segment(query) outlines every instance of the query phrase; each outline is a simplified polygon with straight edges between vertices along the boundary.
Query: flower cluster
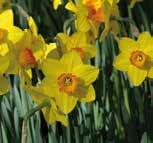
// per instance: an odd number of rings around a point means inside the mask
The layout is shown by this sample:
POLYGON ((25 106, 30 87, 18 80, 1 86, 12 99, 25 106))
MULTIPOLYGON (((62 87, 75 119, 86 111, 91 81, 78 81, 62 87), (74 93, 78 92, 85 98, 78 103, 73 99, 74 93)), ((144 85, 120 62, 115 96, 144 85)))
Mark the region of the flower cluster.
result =
MULTIPOLYGON (((0 14, 0 63, 1 61, 0 70, 0 95, 3 95, 9 91, 9 83, 7 79, 7 75, 17 75, 20 77, 22 86, 31 96, 34 102, 40 104, 44 102, 48 103, 46 107, 42 108, 42 110, 44 117, 49 124, 52 124, 59 121, 66 126, 68 125, 67 115, 75 108, 78 102, 92 102, 95 98, 95 91, 92 84, 98 77, 99 69, 90 64, 90 59, 96 57, 96 49, 95 44, 98 37, 102 41, 110 31, 116 36, 120 30, 119 25, 116 19, 120 15, 118 5, 119 0, 78 0, 74 3, 73 1, 69 0, 64 7, 74 15, 75 30, 70 32, 66 31, 65 33, 58 33, 56 37, 56 43, 46 43, 43 37, 38 33, 38 29, 32 17, 28 16, 27 19, 28 29, 21 29, 14 25, 13 12, 11 9, 4 10, 4 6, 5 1, 0 4, 0 10, 3 10, 0 14), (37 81, 36 83, 32 83, 33 76, 32 71, 36 72, 37 81), (39 75, 41 71, 43 76, 39 75), (103 29, 101 33, 101 28, 103 29)), ((137 42, 129 38, 121 38, 119 44, 121 53, 116 58, 114 61, 114 67, 122 71, 128 72, 130 80, 136 86, 141 84, 146 77, 153 77, 153 65, 152 45, 153 39, 147 31, 139 35, 137 42)), ((58 0, 54 0, 53 5, 56 10, 62 3, 62 1, 58 0)), ((12 5, 7 0, 8 6, 7 8, 12 5)), ((133 6, 135 2, 131 1, 131 5, 133 6)))
POLYGON ((20 77, 22 86, 32 97, 33 101, 35 101, 38 105, 44 102, 48 102, 48 106, 42 108, 42 110, 44 117, 48 123, 52 124, 58 121, 62 122, 65 126, 68 125, 67 115, 74 109, 78 101, 83 102, 92 102, 95 98, 95 92, 92 84, 96 79, 98 75, 99 71, 97 68, 89 64, 91 58, 95 57, 96 53, 96 47, 88 41, 88 39, 85 33, 79 31, 69 35, 66 33, 58 33, 56 37, 57 44, 55 43, 51 43, 47 44, 42 36, 38 32, 37 26, 32 17, 27 17, 28 29, 21 29, 18 27, 14 26, 13 11, 10 9, 3 11, 0 15, 0 63, 1 61, 0 70, 0 95, 4 95, 5 93, 9 91, 9 83, 7 79, 7 75, 16 75, 20 77), (33 76, 32 71, 35 71, 38 80, 36 83, 32 83, 33 76), (43 72, 43 76, 40 75, 40 70, 42 74, 43 72))

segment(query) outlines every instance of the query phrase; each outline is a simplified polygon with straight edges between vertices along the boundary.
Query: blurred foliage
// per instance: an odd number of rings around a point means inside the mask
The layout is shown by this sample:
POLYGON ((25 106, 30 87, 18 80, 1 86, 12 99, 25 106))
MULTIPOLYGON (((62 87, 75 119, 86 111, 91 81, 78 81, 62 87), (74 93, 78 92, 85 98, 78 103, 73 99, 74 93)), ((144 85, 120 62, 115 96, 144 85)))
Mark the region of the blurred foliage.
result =
MULTIPOLYGON (((115 70, 112 66, 112 62, 115 56, 118 52, 118 47, 116 42, 114 39, 112 34, 109 34, 101 44, 98 40, 96 44, 98 51, 96 58, 92 60, 92 63, 99 67, 101 71, 98 79, 94 84, 96 91, 96 99, 94 103, 90 104, 79 104, 77 108, 73 111, 69 117, 70 125, 66 128, 59 123, 50 127, 44 120, 41 111, 34 114, 30 119, 28 123, 28 143, 106 143, 153 143, 153 84, 153 80, 147 80, 139 87, 132 87, 127 79, 127 75, 115 70)), ((10 92, 7 95, 0 98, 0 143, 20 143, 22 134, 22 124, 23 118, 27 111, 36 106, 32 101, 30 97, 20 86, 18 77, 8 77, 12 83, 10 92)), ((71 16, 64 8, 64 6, 60 6, 56 12, 50 0, 13 0, 13 9, 15 13, 15 24, 23 28, 27 27, 26 20, 20 11, 15 5, 16 4, 20 5, 26 12, 34 18, 38 26, 40 32, 45 38, 46 42, 50 42, 55 40, 54 38, 58 32, 64 31, 64 27, 68 19, 70 20, 71 16)), ((137 3, 132 11, 127 5, 128 4, 127 0, 121 0, 119 5, 122 17, 126 18, 130 16, 133 20, 135 25, 138 27, 139 31, 148 31, 153 32, 153 0, 146 0, 142 3, 137 3)), ((135 27, 127 21, 120 21, 120 25, 122 29, 120 36, 132 36, 135 27)))

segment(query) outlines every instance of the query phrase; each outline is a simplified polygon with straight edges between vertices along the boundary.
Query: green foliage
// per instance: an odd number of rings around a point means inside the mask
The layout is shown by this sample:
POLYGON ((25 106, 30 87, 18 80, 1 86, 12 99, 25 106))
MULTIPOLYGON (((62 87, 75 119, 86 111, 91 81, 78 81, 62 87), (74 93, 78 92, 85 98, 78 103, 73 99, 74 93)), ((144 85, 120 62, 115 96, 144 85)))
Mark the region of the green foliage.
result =
MULTIPOLYGON (((112 62, 118 51, 117 43, 114 39, 112 34, 109 34, 105 40, 101 43, 97 41, 96 45, 98 50, 97 57, 91 62, 100 68, 100 76, 94 84, 96 91, 96 99, 94 103, 84 104, 79 104, 77 108, 73 111, 69 117, 70 125, 66 128, 58 123, 50 127, 44 120, 41 112, 37 112, 32 116, 28 122, 28 143, 94 143, 152 143, 153 141, 153 81, 147 80, 139 87, 132 87, 128 80, 127 75, 116 70, 112 66, 112 62)), ((10 92, 7 95, 0 98, 0 143, 20 143, 22 135, 22 124, 24 115, 31 109, 36 106, 32 101, 30 96, 19 85, 19 81, 18 77, 12 78, 13 77, 8 77, 12 83, 10 92)), ((64 6, 60 6, 57 11, 53 10, 52 4, 50 0, 13 0, 14 4, 18 4, 30 15, 34 18, 38 26, 40 32, 45 38, 46 42, 50 42, 55 40, 54 38, 58 32, 64 31, 64 29, 68 27, 71 20, 71 16, 64 8, 64 6)), ((141 4, 136 4, 133 10, 129 9, 125 0, 121 0, 120 7, 122 16, 133 18, 134 22, 139 29, 139 31, 148 31, 153 32, 152 22, 153 18, 152 0, 146 0, 141 4)), ((120 36, 129 36, 133 37, 133 31, 135 26, 127 21, 119 21, 122 29, 120 36)), ((12 6, 15 13, 15 24, 24 29, 27 25, 25 18, 16 6, 12 6)))

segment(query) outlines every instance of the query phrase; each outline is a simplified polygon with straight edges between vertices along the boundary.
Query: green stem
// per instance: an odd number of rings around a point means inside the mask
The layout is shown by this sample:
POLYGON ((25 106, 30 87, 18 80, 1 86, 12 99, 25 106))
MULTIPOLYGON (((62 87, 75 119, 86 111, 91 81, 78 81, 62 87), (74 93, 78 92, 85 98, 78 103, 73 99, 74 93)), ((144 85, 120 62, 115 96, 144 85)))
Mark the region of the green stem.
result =
POLYGON ((115 20, 121 22, 128 22, 132 24, 134 23, 133 19, 132 19, 128 17, 118 17, 115 16, 111 17, 111 20, 115 20))
MULTIPOLYGON (((130 5, 128 5, 128 13, 129 19, 132 19, 132 14, 130 5)), ((131 22, 130 24, 130 36, 134 39, 133 31, 131 22)))
POLYGON ((145 30, 150 31, 149 24, 148 26, 148 21, 143 9, 141 6, 142 5, 138 5, 139 10, 141 15, 143 24, 144 24, 145 30))
POLYGON ((18 4, 10 4, 14 7, 16 7, 21 14, 22 16, 23 14, 23 18, 24 16, 27 20, 29 17, 29 16, 27 12, 18 4))
POLYGON ((22 128, 22 134, 21 143, 28 143, 28 131, 27 128, 28 130, 27 126, 28 120, 31 116, 33 116, 35 112, 39 111, 43 108, 46 107, 51 106, 49 101, 48 100, 44 100, 41 104, 32 109, 28 112, 26 114, 23 121, 22 128))
POLYGON ((41 103, 41 104, 30 110, 30 112, 27 112, 24 118, 24 122, 27 122, 30 117, 36 112, 45 107, 50 106, 50 102, 47 100, 46 100, 41 103))

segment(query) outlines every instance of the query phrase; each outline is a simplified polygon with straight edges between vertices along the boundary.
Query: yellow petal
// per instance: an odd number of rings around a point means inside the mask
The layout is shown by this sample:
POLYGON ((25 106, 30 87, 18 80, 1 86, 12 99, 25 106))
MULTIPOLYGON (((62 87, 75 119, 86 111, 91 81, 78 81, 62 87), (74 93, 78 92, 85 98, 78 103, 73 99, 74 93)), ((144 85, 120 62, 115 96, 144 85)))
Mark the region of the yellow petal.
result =
POLYGON ((43 90, 44 94, 45 94, 50 97, 53 97, 58 95, 59 93, 59 88, 57 84, 57 78, 53 79, 52 77, 48 76, 46 76, 42 81, 41 86, 43 90))
POLYGON ((65 7, 66 9, 72 12, 76 13, 77 12, 77 8, 73 2, 71 1, 67 3, 65 7))
POLYGON ((48 107, 42 109, 43 113, 44 116, 46 121, 50 124, 53 124, 57 121, 61 122, 63 125, 67 126, 68 125, 68 121, 66 115, 63 114, 59 112, 56 106, 56 105, 55 101, 51 99, 50 102, 51 100, 51 105, 52 106, 48 107))
POLYGON ((8 44, 7 43, 3 43, 1 44, 0 45, 0 54, 1 56, 5 56, 8 52, 9 51, 8 44))
POLYGON ((68 125, 68 120, 65 114, 61 113, 57 107, 55 100, 51 100, 52 109, 51 109, 54 114, 55 114, 56 120, 57 121, 59 121, 66 126, 68 125))
POLYGON ((144 50, 148 45, 151 38, 151 36, 149 32, 144 32, 140 34, 137 41, 139 45, 139 49, 144 50))
POLYGON ((32 79, 32 71, 33 70, 29 69, 25 71, 30 79, 32 79))
POLYGON ((89 59, 90 58, 95 57, 97 52, 97 48, 92 45, 86 44, 88 45, 84 45, 82 46, 84 51, 85 51, 85 58, 89 59))
POLYGON ((89 24, 87 17, 86 19, 86 15, 82 15, 81 14, 77 15, 76 25, 78 30, 78 31, 85 32, 89 31, 90 29, 90 22, 89 24))
MULTIPOLYGON (((72 42, 70 41, 70 37, 66 34, 65 33, 58 33, 57 36, 56 36, 59 41, 59 42, 62 42, 62 44, 67 44, 68 42, 72 42)), ((61 44, 61 43, 60 44, 61 44)))
POLYGON ((115 0, 108 0, 108 2, 112 5, 114 1, 115 0))
POLYGON ((59 6, 60 5, 62 4, 61 0, 53 0, 53 6, 56 11, 59 6))
POLYGON ((130 64, 130 54, 124 53, 123 52, 119 54, 115 59, 113 63, 113 66, 117 69, 121 71, 128 71, 128 68, 130 64))
POLYGON ((27 33, 28 38, 27 36, 27 41, 28 39, 27 44, 29 41, 29 46, 33 53, 36 60, 37 61, 38 61, 42 60, 45 56, 46 44, 43 37, 40 35, 34 36, 29 30, 27 33))
POLYGON ((63 55, 60 61, 60 62, 66 66, 67 70, 67 72, 71 72, 75 66, 76 67, 78 65, 82 64, 81 58, 80 57, 75 51, 70 51, 72 52, 69 52, 63 55))
POLYGON ((25 87, 24 87, 28 93, 29 93, 32 98, 37 104, 41 104, 44 100, 49 99, 47 100, 51 99, 42 92, 44 91, 43 88, 39 87, 29 86, 31 85, 25 85, 25 87))
POLYGON ((87 39, 86 39, 86 34, 82 32, 78 32, 73 34, 74 34, 70 37, 70 41, 72 41, 68 43, 68 46, 69 48, 75 48, 78 47, 83 44, 82 44, 87 42, 87 39), (70 45, 69 43, 71 43, 70 45), (72 45, 71 45, 72 44, 72 45))
POLYGON ((137 1, 138 0, 131 0, 130 7, 133 8, 135 4, 137 1))
POLYGON ((24 86, 25 83, 29 85, 33 84, 32 83, 32 78, 31 80, 32 76, 31 69, 27 70, 20 70, 19 74, 21 75, 19 75, 21 78, 21 84, 23 84, 24 86), (30 78, 30 76, 31 76, 31 77, 30 78))
POLYGON ((128 74, 130 82, 135 86, 139 86, 145 79, 147 75, 147 70, 143 70, 136 67, 132 65, 130 65, 128 70, 128 74))
MULTIPOLYGON (((20 51, 26 47, 26 48, 29 47, 27 48, 31 47, 32 36, 32 32, 31 34, 30 30, 24 30, 21 34, 23 34, 20 40, 18 41, 17 41, 16 45, 16 49, 20 51)), ((17 36, 13 37, 13 32, 11 32, 10 38, 12 39, 10 40, 16 39, 14 38, 17 36)), ((14 28, 11 30, 14 31, 14 30, 17 31, 19 30, 16 30, 14 28)), ((20 30, 19 32, 19 36, 20 34, 20 30)))
POLYGON ((10 63, 8 68, 6 72, 8 73, 6 74, 19 74, 20 65, 19 64, 17 60, 15 54, 14 56, 14 51, 12 51, 8 52, 8 53, 5 57, 9 59, 10 63))
POLYGON ((13 26, 13 12, 10 8, 9 10, 6 10, 0 14, 0 22, 1 20, 0 24, 0 28, 2 28, 6 29, 11 26, 13 26))
POLYGON ((58 60, 48 59, 47 59, 42 63, 41 67, 45 75, 50 75, 53 79, 53 77, 56 78, 60 75, 66 71, 66 69, 65 65, 61 64, 58 60))
POLYGON ((59 60, 60 58, 60 56, 57 48, 52 50, 50 51, 52 52, 49 52, 46 58, 50 59, 54 59, 59 60))
POLYGON ((95 100, 95 91, 93 86, 91 85, 90 84, 87 95, 86 96, 86 97, 80 99, 81 102, 90 102, 95 100))
POLYGON ((8 92, 9 86, 9 84, 7 80, 6 81, 6 77, 5 79, 1 74, 0 77, 0 95, 3 95, 8 92))
POLYGON ((50 44, 46 44, 45 57, 46 58, 51 51, 57 48, 56 43, 48 43, 50 44))
POLYGON ((111 6, 115 3, 118 3, 120 1, 118 0, 107 0, 111 6))
POLYGON ((143 51, 144 53, 152 58, 153 58, 153 53, 152 55, 153 51, 153 47, 152 49, 153 41, 153 39, 150 34, 149 32, 144 32, 140 34, 138 38, 137 42, 139 46, 139 50, 143 51))
POLYGON ((0 64, 1 62, 0 67, 0 74, 4 74, 5 73, 9 66, 9 59, 8 58, 4 56, 5 57, 0 56, 0 64))
POLYGON ((121 38, 119 42, 119 46, 120 50, 125 52, 129 52, 133 51, 138 47, 137 42, 130 38, 124 37, 122 38, 121 38))
POLYGON ((94 23, 93 21, 88 21, 90 25, 90 30, 92 33, 95 39, 96 38, 97 38, 99 30, 99 25, 94 23))
MULTIPOLYGON (((52 124, 50 125, 55 124, 56 121, 55 114, 52 112, 51 107, 46 107, 42 109, 43 115, 47 123, 52 124)), ((51 104, 51 106, 52 106, 52 105, 51 104)))
POLYGON ((55 116, 56 114, 56 120, 60 122, 65 126, 68 126, 68 120, 66 116, 62 114, 60 114, 56 112, 55 116))
POLYGON ((80 66, 76 66, 73 71, 76 76, 77 74, 77 78, 78 77, 82 80, 83 80, 85 85, 88 85, 95 81, 99 73, 99 71, 96 67, 89 65, 78 65, 80 66))
POLYGON ((151 67, 148 72, 148 76, 149 78, 153 78, 153 67, 151 67))
POLYGON ((67 114, 71 112, 75 107, 77 103, 78 98, 77 97, 68 95, 64 93, 62 93, 57 96, 55 96, 55 100, 57 105, 59 108, 59 110, 65 114, 67 114))
POLYGON ((30 29, 35 36, 39 35, 38 34, 38 31, 37 26, 33 18, 30 16, 28 19, 28 24, 30 29))
POLYGON ((8 34, 8 39, 10 40, 14 43, 18 42, 23 36, 23 31, 17 27, 13 26, 12 27, 8 27, 7 29, 9 33, 8 34))

